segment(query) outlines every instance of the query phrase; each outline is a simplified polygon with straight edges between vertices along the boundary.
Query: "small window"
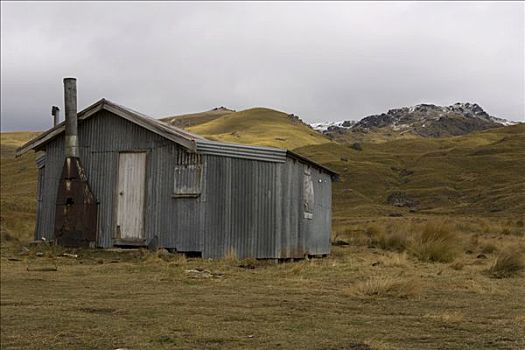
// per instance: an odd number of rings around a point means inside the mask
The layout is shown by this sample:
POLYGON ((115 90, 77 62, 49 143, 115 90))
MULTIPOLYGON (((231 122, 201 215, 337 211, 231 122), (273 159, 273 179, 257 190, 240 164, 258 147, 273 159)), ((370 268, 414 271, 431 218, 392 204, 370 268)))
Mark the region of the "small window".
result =
POLYGON ((185 154, 178 157, 174 172, 174 197, 196 197, 201 194, 202 172, 202 165, 200 156, 195 154, 185 154))
POLYGON ((37 201, 41 202, 43 200, 44 188, 45 172, 46 154, 41 152, 40 153, 36 158, 36 162, 38 169, 38 180, 37 197, 37 201))
POLYGON ((310 168, 305 166, 303 181, 303 193, 304 193, 303 197, 304 201, 304 218, 309 219, 313 219, 314 196, 314 188, 310 168))

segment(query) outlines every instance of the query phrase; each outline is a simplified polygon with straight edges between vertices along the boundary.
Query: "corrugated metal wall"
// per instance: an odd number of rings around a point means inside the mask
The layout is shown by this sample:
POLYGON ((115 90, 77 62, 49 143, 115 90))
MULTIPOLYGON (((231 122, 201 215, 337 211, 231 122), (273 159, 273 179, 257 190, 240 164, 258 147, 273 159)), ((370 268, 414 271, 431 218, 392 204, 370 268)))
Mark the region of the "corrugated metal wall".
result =
POLYGON ((308 254, 315 255, 329 254, 331 246, 331 217, 332 209, 331 205, 332 199, 332 188, 331 179, 329 175, 315 168, 310 168, 314 191, 314 207, 312 219, 304 219, 305 245, 308 254))
POLYGON ((37 195, 36 218, 35 231, 34 233, 35 239, 40 239, 39 233, 42 231, 41 226, 43 222, 43 203, 45 196, 45 165, 46 157, 44 152, 36 157, 36 161, 38 170, 37 189, 37 195))
POLYGON ((207 170, 206 182, 207 186, 206 221, 204 228, 205 242, 203 256, 215 258, 231 252, 235 253, 238 257, 279 258, 301 258, 305 255, 330 254, 331 218, 331 179, 329 175, 311 167, 311 175, 314 188, 315 204, 312 219, 305 219, 303 204, 303 180, 305 164, 301 162, 288 158, 286 163, 273 163, 216 156, 206 156, 207 170))
POLYGON ((42 195, 41 206, 38 213, 37 222, 35 233, 35 239, 37 240, 43 237, 49 240, 53 239, 54 231, 54 225, 56 202, 59 180, 64 162, 64 147, 63 138, 57 138, 54 142, 49 144, 46 149, 46 159, 45 170, 42 177, 43 179, 43 184, 41 187, 42 195))
POLYGON ((331 176, 313 167, 309 167, 314 189, 314 211, 311 219, 305 218, 304 211, 304 185, 303 180, 305 169, 308 165, 294 159, 288 158, 280 181, 283 192, 280 202, 282 203, 282 231, 280 241, 279 257, 283 258, 292 257, 299 258, 305 255, 321 255, 330 253, 331 223, 331 176))
POLYGON ((278 174, 281 170, 283 163, 268 162, 208 155, 206 159, 207 168, 206 173, 206 214, 203 234, 205 238, 203 257, 221 257, 231 252, 240 258, 245 257, 276 258, 278 246, 277 241, 277 233, 281 231, 280 217, 282 217, 280 201, 282 194, 278 174))
MULTIPOLYGON (((314 168, 310 169, 314 185, 315 206, 312 220, 305 219, 303 213, 303 177, 305 164, 288 157, 286 163, 254 160, 215 155, 202 155, 203 180, 200 197, 174 198, 175 168, 183 160, 193 157, 176 144, 106 111, 102 111, 97 115, 79 124, 80 157, 87 174, 89 183, 98 201, 98 247, 112 247, 115 227, 116 193, 118 170, 118 154, 123 151, 147 151, 145 215, 145 236, 147 242, 156 235, 161 246, 182 251, 201 251, 204 257, 220 258, 231 251, 239 257, 276 258, 302 257, 306 254, 328 254, 330 250, 331 214, 331 180, 329 175, 314 168)), ((42 208, 39 212, 36 239, 42 236, 53 239, 56 193, 64 159, 63 140, 61 135, 47 145, 42 204, 42 208)))

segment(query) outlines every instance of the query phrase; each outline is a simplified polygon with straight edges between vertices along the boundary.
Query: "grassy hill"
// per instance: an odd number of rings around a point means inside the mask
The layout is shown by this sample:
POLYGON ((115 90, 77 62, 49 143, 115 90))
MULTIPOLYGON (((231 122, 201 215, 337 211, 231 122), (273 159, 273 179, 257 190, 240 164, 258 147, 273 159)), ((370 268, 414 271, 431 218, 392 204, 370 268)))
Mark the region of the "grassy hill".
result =
POLYGON ((204 112, 187 114, 167 117, 160 119, 169 124, 177 127, 186 128, 196 125, 211 121, 225 115, 230 114, 236 111, 224 107, 220 107, 204 112))
POLYGON ((312 129, 296 118, 292 117, 285 113, 265 108, 255 108, 226 114, 208 121, 204 115, 200 114, 197 115, 197 121, 193 122, 193 125, 187 128, 191 132, 199 134, 210 139, 234 143, 270 146, 293 149, 309 145, 317 145, 331 142, 328 138, 312 129))
POLYGON ((348 144, 339 144, 301 147, 296 151, 330 166, 341 173, 341 182, 334 185, 334 206, 336 215, 340 217, 348 215, 405 213, 416 210, 420 212, 440 214, 511 215, 518 216, 525 212, 525 125, 517 125, 485 131, 459 137, 402 139, 377 143, 376 140, 361 143, 362 151, 357 151, 348 144), (395 192, 417 204, 395 207, 387 203, 388 196, 395 192))
POLYGON ((37 171, 35 163, 35 154, 31 152, 19 158, 15 158, 15 154, 16 148, 20 146, 30 139, 39 134, 39 132, 13 132, 9 133, 1 133, 0 141, 1 141, 0 153, 1 157, 0 170, 0 230, 3 241, 5 237, 16 237, 26 240, 31 239, 33 234, 35 218, 37 171))

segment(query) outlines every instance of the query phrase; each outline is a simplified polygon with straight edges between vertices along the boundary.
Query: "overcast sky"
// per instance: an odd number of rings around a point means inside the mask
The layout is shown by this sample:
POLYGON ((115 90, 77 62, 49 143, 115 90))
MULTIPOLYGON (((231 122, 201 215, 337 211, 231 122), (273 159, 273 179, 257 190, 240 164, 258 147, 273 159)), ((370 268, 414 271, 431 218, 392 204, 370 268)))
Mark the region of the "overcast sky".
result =
POLYGON ((524 3, 457 2, 336 2, 244 3, 232 2, 142 3, 138 2, 120 3, 49 3, 7 2, 1 1, 1 130, 42 130, 51 126, 50 105, 63 105, 62 77, 78 77, 79 110, 103 97, 155 117, 207 110, 217 106, 224 106, 238 110, 259 106, 268 107, 300 115, 306 122, 357 119, 393 108, 423 103, 447 105, 460 101, 476 102, 492 115, 513 120, 524 120, 524 42, 524 3))

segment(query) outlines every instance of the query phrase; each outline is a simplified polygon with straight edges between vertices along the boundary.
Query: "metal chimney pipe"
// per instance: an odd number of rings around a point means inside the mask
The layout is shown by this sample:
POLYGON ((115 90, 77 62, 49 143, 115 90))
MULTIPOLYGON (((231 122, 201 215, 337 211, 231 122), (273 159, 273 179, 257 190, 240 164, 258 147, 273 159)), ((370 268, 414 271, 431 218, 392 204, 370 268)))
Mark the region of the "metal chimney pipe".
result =
POLYGON ((53 117, 53 127, 57 127, 56 126, 59 122, 59 114, 60 110, 58 106, 52 106, 52 110, 51 113, 53 117))
POLYGON ((79 158, 78 143, 77 116, 77 99, 76 78, 64 78, 65 118, 65 156, 68 158, 79 158))

